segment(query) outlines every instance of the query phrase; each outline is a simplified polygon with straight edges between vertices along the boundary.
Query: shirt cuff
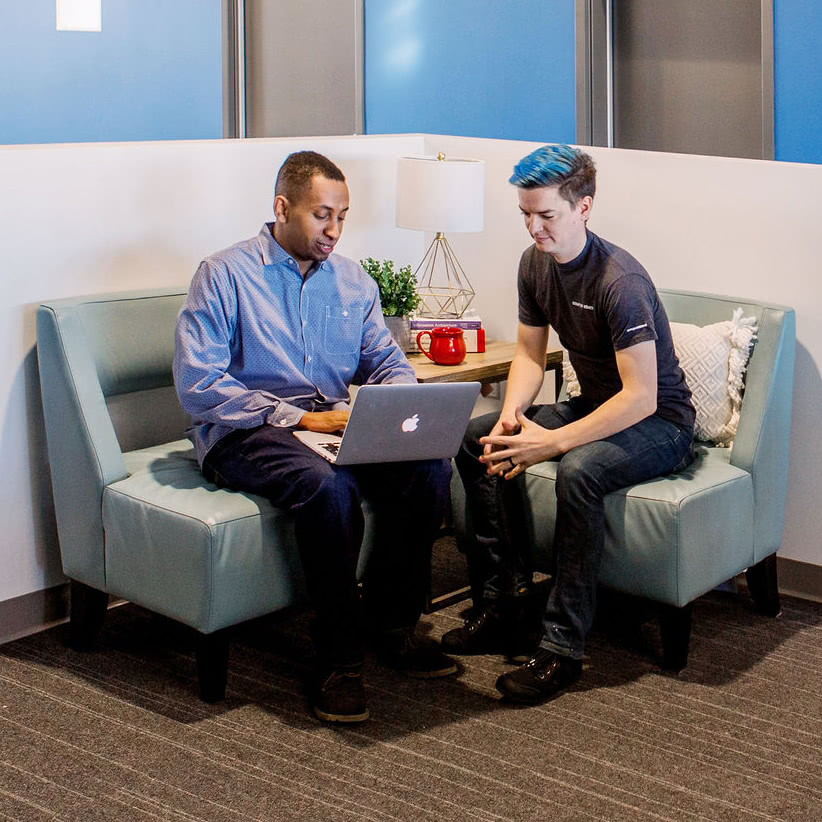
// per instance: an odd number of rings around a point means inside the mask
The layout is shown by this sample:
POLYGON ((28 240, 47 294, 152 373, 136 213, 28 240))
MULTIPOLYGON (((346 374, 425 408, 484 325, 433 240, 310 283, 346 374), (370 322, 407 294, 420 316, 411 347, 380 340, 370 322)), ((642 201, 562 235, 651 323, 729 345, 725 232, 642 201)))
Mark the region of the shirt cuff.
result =
POLYGON ((293 428, 299 423, 306 411, 285 402, 280 402, 268 415, 266 419, 266 424, 279 428, 293 428))

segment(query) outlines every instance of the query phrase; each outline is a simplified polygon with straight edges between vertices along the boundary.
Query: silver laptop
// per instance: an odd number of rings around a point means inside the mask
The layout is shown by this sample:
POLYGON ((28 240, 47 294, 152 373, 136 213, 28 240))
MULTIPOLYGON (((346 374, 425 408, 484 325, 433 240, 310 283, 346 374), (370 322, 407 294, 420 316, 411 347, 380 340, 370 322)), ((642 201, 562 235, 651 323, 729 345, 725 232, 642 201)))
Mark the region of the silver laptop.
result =
POLYGON ((393 462, 453 457, 459 448, 480 388, 480 382, 403 384, 387 384, 364 386, 358 389, 347 425, 342 436, 299 430, 293 432, 303 443, 333 463, 340 465, 393 462))

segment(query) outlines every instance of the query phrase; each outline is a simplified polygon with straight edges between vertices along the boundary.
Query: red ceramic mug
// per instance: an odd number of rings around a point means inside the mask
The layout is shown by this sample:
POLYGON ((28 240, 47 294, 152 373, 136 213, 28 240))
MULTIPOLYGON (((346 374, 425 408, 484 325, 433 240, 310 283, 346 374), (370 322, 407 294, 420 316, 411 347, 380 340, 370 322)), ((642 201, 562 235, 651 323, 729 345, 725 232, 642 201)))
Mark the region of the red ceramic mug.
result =
POLYGON ((434 328, 430 331, 422 331, 418 333, 416 338, 418 346, 426 356, 437 364, 446 365, 458 365, 464 361, 466 353, 466 348, 462 328, 446 326, 434 328), (428 351, 423 350, 421 339, 427 335, 431 338, 428 351))

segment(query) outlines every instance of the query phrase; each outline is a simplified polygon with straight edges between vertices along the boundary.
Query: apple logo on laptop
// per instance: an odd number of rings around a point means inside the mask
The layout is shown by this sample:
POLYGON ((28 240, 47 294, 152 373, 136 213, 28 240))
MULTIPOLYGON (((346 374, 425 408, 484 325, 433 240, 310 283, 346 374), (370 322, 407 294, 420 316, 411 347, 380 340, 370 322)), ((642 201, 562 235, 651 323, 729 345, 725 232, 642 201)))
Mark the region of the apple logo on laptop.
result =
POLYGON ((401 430, 405 433, 412 432, 416 430, 419 422, 419 414, 414 414, 413 416, 404 420, 401 425, 401 430))

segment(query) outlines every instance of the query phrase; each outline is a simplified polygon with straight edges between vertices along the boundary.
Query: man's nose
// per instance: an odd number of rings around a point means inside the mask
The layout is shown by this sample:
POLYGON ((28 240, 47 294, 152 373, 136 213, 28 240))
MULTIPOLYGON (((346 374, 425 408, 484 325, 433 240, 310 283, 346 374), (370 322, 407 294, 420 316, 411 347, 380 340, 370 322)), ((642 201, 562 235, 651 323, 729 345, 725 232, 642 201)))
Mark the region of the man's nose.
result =
POLYGON ((341 233, 342 227, 338 223, 334 222, 327 225, 324 231, 325 235, 332 239, 338 239, 341 233))

